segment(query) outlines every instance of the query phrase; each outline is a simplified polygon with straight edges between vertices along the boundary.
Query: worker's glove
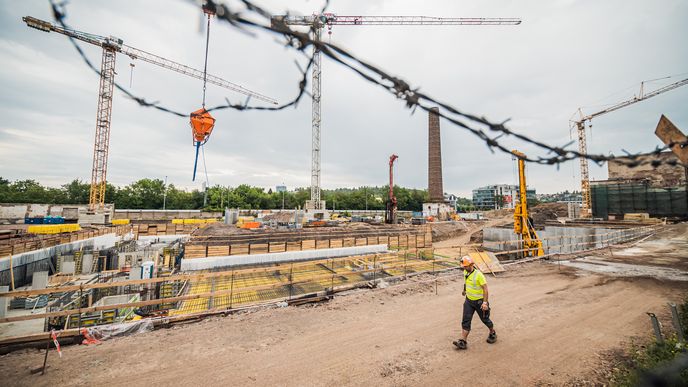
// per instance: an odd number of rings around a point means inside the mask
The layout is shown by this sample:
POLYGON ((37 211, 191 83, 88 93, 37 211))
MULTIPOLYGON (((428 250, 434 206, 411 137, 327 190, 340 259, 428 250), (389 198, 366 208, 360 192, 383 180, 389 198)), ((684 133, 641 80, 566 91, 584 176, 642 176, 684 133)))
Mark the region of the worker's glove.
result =
POLYGON ((489 309, 489 304, 484 302, 481 305, 481 309, 484 311, 488 311, 489 309))

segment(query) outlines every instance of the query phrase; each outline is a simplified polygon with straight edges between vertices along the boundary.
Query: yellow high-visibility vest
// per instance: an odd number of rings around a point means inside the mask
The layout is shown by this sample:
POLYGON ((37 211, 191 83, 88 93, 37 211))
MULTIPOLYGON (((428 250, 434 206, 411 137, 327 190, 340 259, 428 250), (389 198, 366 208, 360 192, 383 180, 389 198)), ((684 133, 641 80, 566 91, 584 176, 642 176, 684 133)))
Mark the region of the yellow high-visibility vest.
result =
POLYGON ((476 268, 470 274, 464 269, 464 273, 466 292, 466 297, 471 300, 478 300, 484 298, 484 292, 482 286, 486 284, 486 280, 483 273, 476 268))

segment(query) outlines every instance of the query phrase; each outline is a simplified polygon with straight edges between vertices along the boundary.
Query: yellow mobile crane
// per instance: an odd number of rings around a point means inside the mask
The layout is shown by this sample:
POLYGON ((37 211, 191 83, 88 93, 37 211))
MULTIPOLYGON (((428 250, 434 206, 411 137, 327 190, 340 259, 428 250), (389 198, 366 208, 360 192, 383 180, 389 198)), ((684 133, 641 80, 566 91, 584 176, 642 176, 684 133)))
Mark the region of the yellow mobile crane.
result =
POLYGON ((542 242, 538 237, 529 215, 527 203, 526 178, 525 173, 525 160, 526 155, 514 149, 512 153, 517 159, 519 178, 519 196, 518 201, 515 206, 514 217, 514 232, 519 235, 522 241, 523 249, 528 249, 524 251, 524 257, 533 256, 541 256, 545 254, 542 246, 542 242))

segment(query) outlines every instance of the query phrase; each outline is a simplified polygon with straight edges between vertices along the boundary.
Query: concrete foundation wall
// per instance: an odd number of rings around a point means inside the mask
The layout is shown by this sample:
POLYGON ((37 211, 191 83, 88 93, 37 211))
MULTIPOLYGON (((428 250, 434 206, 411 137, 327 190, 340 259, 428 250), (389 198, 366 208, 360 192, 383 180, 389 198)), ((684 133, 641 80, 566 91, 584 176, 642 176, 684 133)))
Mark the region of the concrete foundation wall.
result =
POLYGON ((203 270, 224 267, 228 267, 253 264, 266 264, 284 262, 303 261, 368 254, 381 253, 388 251, 387 245, 382 244, 380 245, 374 245, 350 247, 325 249, 262 254, 242 255, 225 256, 202 258, 186 259, 182 259, 181 268, 182 271, 195 270, 203 270))
MULTIPOLYGON (((64 254, 89 247, 95 250, 99 250, 108 248, 114 246, 119 237, 115 234, 104 235, 79 241, 58 245, 19 254, 12 257, 12 264, 15 268, 21 266, 48 259, 58 254, 64 254)), ((0 259, 0 272, 9 271, 9 267, 10 257, 4 257, 0 259)), ((4 276, 2 276, 1 281, 4 276)))
MULTIPOLYGON (((605 246, 610 233, 619 230, 608 228, 546 226, 544 230, 537 231, 538 237, 543 240, 543 246, 545 254, 558 253, 569 253, 581 250, 588 249, 597 248, 605 246)), ((483 231, 483 241, 491 243, 483 247, 489 251, 499 251, 514 250, 520 247, 515 243, 507 243, 507 241, 517 241, 518 237, 511 228, 485 228, 483 231)))
MULTIPOLYGON (((34 203, 28 204, 0 203, 0 224, 23 224, 26 217, 49 216, 61 216, 68 220, 76 220, 84 216, 88 209, 88 205, 66 204, 38 204, 34 203)), ((104 213, 110 221, 114 212, 114 204, 105 204, 104 213)))

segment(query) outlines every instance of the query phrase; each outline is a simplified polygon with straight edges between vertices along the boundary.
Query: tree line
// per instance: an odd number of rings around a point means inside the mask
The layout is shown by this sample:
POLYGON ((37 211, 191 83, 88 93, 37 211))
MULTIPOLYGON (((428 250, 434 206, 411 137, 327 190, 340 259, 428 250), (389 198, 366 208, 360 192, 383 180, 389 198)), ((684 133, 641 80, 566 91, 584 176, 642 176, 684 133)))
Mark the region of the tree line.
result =
MULTIPOLYGON (((107 184, 105 197, 106 203, 114 203, 116 208, 125 209, 173 209, 191 209, 220 210, 226 207, 246 209, 291 209, 304 206, 305 201, 310 198, 310 188, 298 188, 292 191, 280 192, 244 184, 234 187, 229 187, 217 185, 207 188, 205 192, 195 189, 190 191, 178 188, 159 179, 142 179, 122 187, 107 184)), ((76 179, 57 188, 44 186, 34 180, 17 180, 12 182, 0 176, 0 202, 5 203, 88 204, 90 184, 76 179)), ((328 209, 357 210, 385 210, 388 196, 388 186, 367 186, 355 188, 344 188, 322 191, 321 195, 328 209)), ((423 202, 428 200, 427 190, 412 189, 394 186, 399 210, 421 211, 423 202)), ((460 203, 470 203, 469 199, 460 199, 460 203)))

